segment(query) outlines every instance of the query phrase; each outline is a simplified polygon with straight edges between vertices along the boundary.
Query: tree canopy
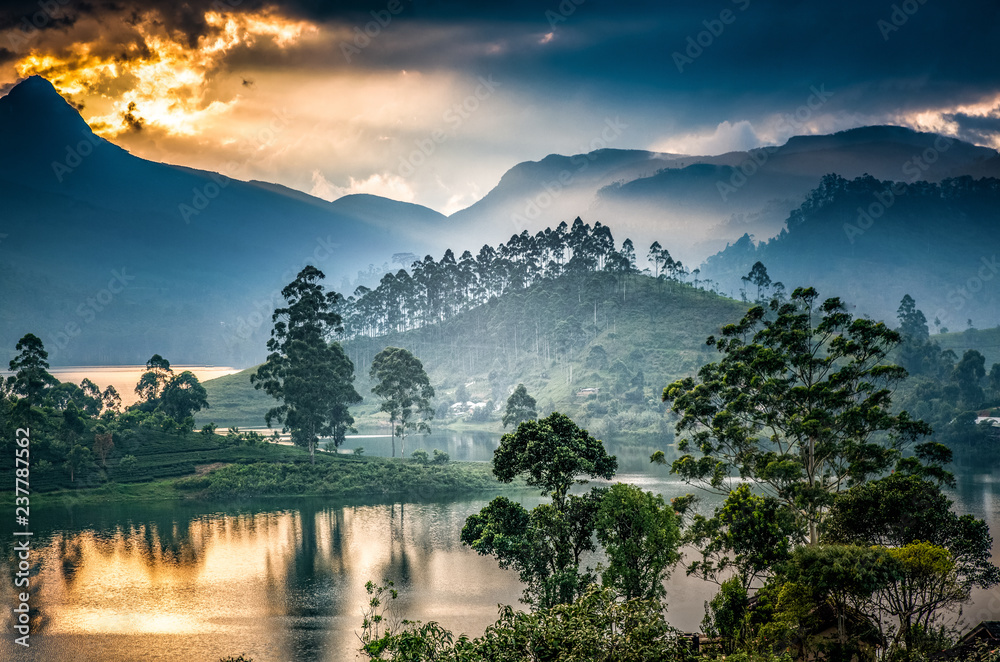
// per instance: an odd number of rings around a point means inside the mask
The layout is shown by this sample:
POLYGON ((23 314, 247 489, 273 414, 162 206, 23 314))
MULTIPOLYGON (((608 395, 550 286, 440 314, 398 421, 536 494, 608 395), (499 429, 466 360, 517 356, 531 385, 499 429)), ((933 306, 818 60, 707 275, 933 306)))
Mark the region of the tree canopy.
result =
POLYGON ((13 393, 22 397, 31 405, 40 405, 45 391, 59 383, 48 371, 48 355, 41 340, 33 334, 29 333, 22 337, 17 343, 15 349, 19 352, 9 363, 9 370, 15 374, 7 378, 7 388, 13 393))
POLYGON ((371 391, 382 400, 379 410, 389 414, 393 434, 392 453, 395 457, 395 438, 400 438, 401 455, 405 454, 405 437, 409 431, 430 432, 428 422, 433 416, 430 399, 434 397, 435 392, 419 359, 406 349, 391 347, 387 347, 374 357, 370 372, 370 376, 374 383, 371 391))
POLYGON ((583 475, 610 479, 617 469, 617 459, 607 454, 602 443, 577 426, 570 418, 556 411, 546 418, 522 422, 516 431, 502 436, 499 446, 494 453, 493 472, 500 481, 509 483, 518 475, 525 474, 528 485, 543 487, 542 495, 551 494, 554 502, 558 505, 565 500, 569 489, 575 482, 587 482, 576 477, 583 475))
POLYGON ((526 387, 522 383, 518 385, 507 401, 505 411, 502 417, 502 423, 505 428, 509 425, 518 426, 520 423, 537 418, 536 404, 536 400, 528 394, 526 387))
POLYGON ((329 338, 341 330, 341 318, 335 311, 341 296, 334 292, 325 292, 320 281, 326 276, 312 265, 305 268, 281 291, 287 305, 276 309, 271 317, 274 325, 267 347, 270 352, 266 360, 250 378, 255 388, 263 390, 282 403, 267 412, 265 419, 269 427, 273 421, 284 423, 283 431, 290 431, 294 443, 308 448, 312 462, 315 462, 315 449, 319 436, 333 436, 335 441, 343 439, 343 430, 353 424, 348 407, 363 400, 353 387, 354 366, 339 344, 329 338))
POLYGON ((912 420, 906 412, 891 412, 892 388, 905 377, 905 369, 884 363, 887 355, 899 343, 900 335, 880 322, 853 317, 837 297, 818 303, 818 293, 813 288, 798 288, 787 303, 771 302, 772 320, 763 306, 753 306, 739 322, 724 327, 720 338, 710 337, 706 344, 717 347, 723 359, 703 366, 696 378, 681 379, 664 388, 663 399, 680 418, 675 428, 682 437, 678 446, 685 455, 673 462, 672 471, 689 480, 726 493, 729 475, 758 480, 773 496, 795 511, 809 530, 809 540, 815 544, 819 539, 819 526, 836 493, 888 470, 900 459, 902 450, 931 429, 924 422, 912 420), (690 452, 692 446, 701 454, 697 458, 690 452))

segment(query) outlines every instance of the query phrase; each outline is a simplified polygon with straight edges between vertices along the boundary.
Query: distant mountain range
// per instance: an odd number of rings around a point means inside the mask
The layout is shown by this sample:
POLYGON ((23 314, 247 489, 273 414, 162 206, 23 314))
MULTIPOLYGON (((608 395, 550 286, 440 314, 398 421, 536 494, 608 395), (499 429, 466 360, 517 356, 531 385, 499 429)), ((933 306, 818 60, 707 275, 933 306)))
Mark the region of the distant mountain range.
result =
POLYGON ((219 174, 145 161, 94 135, 75 109, 65 102, 45 79, 32 76, 0 99, 0 278, 0 355, 11 352, 18 337, 32 331, 44 339, 54 364, 143 363, 155 351, 176 362, 246 363, 262 355, 278 293, 307 262, 328 273, 328 286, 340 290, 341 280, 372 264, 383 264, 395 253, 436 251, 441 242, 431 239, 449 226, 447 218, 427 208, 371 196, 349 196, 332 203, 277 185, 231 180, 219 174))
POLYGON ((833 172, 849 179, 866 174, 882 179, 909 182, 920 180, 936 182, 954 176, 1000 177, 1000 154, 996 150, 900 127, 875 125, 827 135, 793 137, 784 145, 711 156, 686 156, 634 150, 604 150, 572 156, 551 155, 537 162, 522 163, 511 169, 483 199, 450 217, 456 228, 480 228, 495 241, 505 241, 511 233, 557 225, 561 221, 580 216, 591 223, 599 221, 611 227, 618 237, 631 237, 638 247, 648 247, 655 239, 691 267, 746 232, 763 240, 780 232, 787 217, 818 184, 822 176, 833 172))
MULTIPOLYGON (((867 173, 881 180, 938 182, 957 175, 1000 177, 1000 155, 994 150, 898 127, 867 127, 825 136, 799 136, 780 146, 713 156, 690 156, 611 148, 572 156, 555 155, 514 166, 481 201, 448 217, 420 206, 368 195, 347 196, 331 203, 276 184, 237 181, 215 173, 143 160, 94 135, 76 110, 43 78, 31 77, 0 98, 0 357, 5 364, 18 337, 29 331, 43 337, 54 365, 142 363, 155 351, 176 362, 248 365, 263 358, 272 309, 280 302, 280 290, 306 262, 328 273, 327 286, 349 295, 357 271, 392 262, 393 255, 441 255, 446 248, 477 251, 484 243, 497 244, 524 230, 532 233, 578 216, 610 226, 618 239, 633 238, 641 261, 655 239, 690 268, 747 233, 761 240, 776 235, 826 174, 835 172, 849 180, 867 173)), ((737 259, 716 269, 720 279, 730 278, 743 266, 737 259)))

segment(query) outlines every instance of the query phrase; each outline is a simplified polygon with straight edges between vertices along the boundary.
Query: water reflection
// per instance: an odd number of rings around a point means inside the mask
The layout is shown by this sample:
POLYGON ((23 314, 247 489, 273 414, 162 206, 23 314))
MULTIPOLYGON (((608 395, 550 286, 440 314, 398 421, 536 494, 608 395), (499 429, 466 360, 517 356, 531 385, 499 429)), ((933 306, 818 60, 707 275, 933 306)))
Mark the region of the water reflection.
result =
MULTIPOLYGON (((333 502, 326 500, 261 501, 213 506, 181 503, 45 509, 33 512, 32 648, 14 650, 11 636, 0 639, 0 659, 37 660, 120 660, 125 659, 212 660, 245 652, 257 662, 272 660, 352 660, 358 643, 355 632, 367 601, 364 582, 392 578, 401 589, 400 614, 425 621, 437 620, 454 631, 475 635, 496 618, 497 603, 516 605, 522 589, 514 572, 499 570, 492 558, 480 557, 460 544, 459 533, 467 516, 481 509, 490 498, 420 502, 333 502)), ((1000 484, 995 478, 996 454, 969 453, 956 455, 957 489, 951 493, 958 510, 989 520, 994 537, 1000 537, 997 508, 1000 484)), ((661 468, 649 466, 648 457, 656 448, 608 444, 621 463, 619 478, 670 498, 693 490, 661 468)), ((715 587, 676 570, 668 584, 669 620, 681 629, 696 630, 715 587)), ((1000 617, 1000 602, 995 591, 978 593, 964 615, 970 622, 1000 617)), ((12 541, 5 542, 6 561, 0 583, 4 605, 14 601, 12 541)), ((474 444, 471 454, 491 455, 494 438, 474 444)), ((533 493, 517 497, 529 509, 542 500, 533 493)), ((706 497, 700 508, 709 512, 717 501, 706 497)))
MULTIPOLYGON (((37 609, 30 648, 15 659, 46 660, 124 659, 109 651, 128 649, 128 641, 143 642, 142 659, 159 659, 178 649, 178 638, 191 645, 179 659, 212 659, 245 652, 256 659, 352 660, 357 643, 355 632, 367 601, 364 582, 392 577, 402 589, 401 613, 444 621, 454 628, 478 631, 495 618, 497 602, 515 603, 520 592, 516 578, 498 570, 493 562, 462 548, 457 537, 466 517, 485 505, 485 501, 417 504, 409 503, 342 505, 300 500, 292 507, 259 506, 227 512, 201 512, 187 508, 175 512, 123 513, 121 523, 113 523, 115 513, 78 511, 74 519, 91 521, 95 525, 72 530, 59 523, 61 512, 39 512, 33 553, 40 566, 32 585, 32 606, 37 609)), ((2 579, 5 605, 14 598, 10 572, 2 579)), ((5 638, 3 659, 12 659, 11 640, 5 638)))

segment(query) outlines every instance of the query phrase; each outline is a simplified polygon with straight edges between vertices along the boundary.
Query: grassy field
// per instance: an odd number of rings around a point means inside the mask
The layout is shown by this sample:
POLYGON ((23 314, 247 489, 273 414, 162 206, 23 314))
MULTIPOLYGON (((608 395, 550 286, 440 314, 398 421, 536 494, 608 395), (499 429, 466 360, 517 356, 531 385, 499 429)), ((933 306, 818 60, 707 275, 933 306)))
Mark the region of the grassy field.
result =
MULTIPOLYGON (((76 471, 72 482, 67 467, 45 459, 49 443, 39 434, 32 447, 33 457, 29 480, 33 502, 54 500, 96 502, 193 498, 243 498, 251 496, 291 496, 318 495, 354 497, 398 495, 419 497, 499 489, 501 485, 492 477, 490 464, 448 462, 441 464, 425 464, 409 459, 392 459, 317 451, 315 467, 305 449, 288 445, 257 441, 234 435, 207 434, 200 432, 172 433, 142 427, 115 433, 115 447, 104 464, 97 461, 76 471), (136 458, 133 464, 121 462, 126 455, 136 458)), ((0 469, 0 481, 9 486, 0 497, 3 502, 13 502, 13 463, 0 469)), ((80 441, 94 436, 87 430, 80 441)))
POLYGON ((970 329, 966 331, 932 335, 931 340, 938 343, 942 350, 951 349, 960 359, 966 350, 972 349, 980 352, 986 358, 985 365, 987 372, 994 363, 1000 363, 1000 327, 982 330, 970 329))

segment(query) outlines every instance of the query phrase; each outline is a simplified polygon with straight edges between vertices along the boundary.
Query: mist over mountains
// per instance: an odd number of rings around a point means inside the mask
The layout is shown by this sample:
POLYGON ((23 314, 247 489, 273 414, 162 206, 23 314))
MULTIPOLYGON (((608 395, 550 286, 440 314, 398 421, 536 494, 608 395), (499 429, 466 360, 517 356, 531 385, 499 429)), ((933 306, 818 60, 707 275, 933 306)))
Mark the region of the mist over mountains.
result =
MULTIPOLYGON (((798 136, 783 145, 712 156, 692 156, 613 148, 615 126, 609 120, 603 147, 587 154, 555 155, 513 166, 484 198, 448 218, 428 208, 369 195, 346 196, 331 203, 276 184, 237 180, 242 163, 219 164, 231 176, 143 160, 94 135, 78 113, 42 78, 32 76, 0 99, 0 354, 12 352, 16 339, 31 331, 44 339, 53 365, 142 363, 155 351, 177 362, 249 365, 261 359, 280 290, 308 262, 327 273, 327 286, 350 296, 362 270, 377 281, 383 264, 395 271, 406 264, 405 254, 440 256, 446 249, 471 251, 580 217, 609 226, 618 240, 633 239, 641 268, 650 243, 658 241, 691 270, 703 263, 699 280, 713 280, 719 290, 738 297, 741 277, 758 258, 786 285, 817 284, 824 294, 839 294, 868 314, 890 318, 905 289, 931 317, 938 309, 951 329, 970 316, 980 326, 993 326, 998 318, 991 277, 958 308, 953 291, 977 275, 981 258, 992 259, 996 224, 995 183, 974 184, 980 177, 1000 177, 1000 155, 993 149, 898 127, 866 127, 825 136, 798 136), (844 230, 894 182, 902 182, 899 194, 859 235, 844 230)), ((270 127, 279 141, 282 116, 278 110, 270 127)))

